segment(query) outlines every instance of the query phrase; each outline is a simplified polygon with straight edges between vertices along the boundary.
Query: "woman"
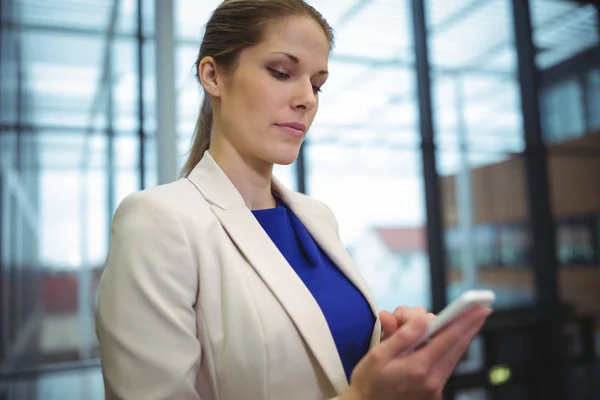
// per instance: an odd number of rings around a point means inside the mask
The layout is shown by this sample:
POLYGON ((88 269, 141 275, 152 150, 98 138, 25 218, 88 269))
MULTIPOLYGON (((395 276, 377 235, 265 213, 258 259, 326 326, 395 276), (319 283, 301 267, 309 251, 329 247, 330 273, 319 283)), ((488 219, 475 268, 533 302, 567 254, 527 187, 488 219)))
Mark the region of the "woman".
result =
POLYGON ((402 353, 423 335, 430 317, 423 309, 398 308, 394 314, 379 313, 371 293, 340 241, 334 216, 324 204, 288 190, 272 177, 273 164, 292 164, 318 108, 318 94, 327 79, 328 56, 333 45, 332 30, 320 14, 301 0, 226 0, 216 9, 207 25, 197 62, 197 75, 205 94, 191 153, 181 180, 128 196, 119 207, 114 217, 111 245, 100 286, 97 326, 107 398, 128 400, 287 399, 439 399, 445 381, 490 311, 477 308, 422 348, 408 355, 402 353))

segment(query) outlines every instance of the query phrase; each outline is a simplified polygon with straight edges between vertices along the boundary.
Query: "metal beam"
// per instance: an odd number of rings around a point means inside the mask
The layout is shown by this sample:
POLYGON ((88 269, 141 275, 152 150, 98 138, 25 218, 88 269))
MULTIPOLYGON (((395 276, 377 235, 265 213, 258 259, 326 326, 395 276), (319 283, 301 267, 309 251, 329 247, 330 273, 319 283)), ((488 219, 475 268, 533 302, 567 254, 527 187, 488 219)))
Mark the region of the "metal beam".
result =
POLYGON ((111 81, 112 75, 111 76, 112 71, 111 66, 112 44, 114 40, 117 20, 119 9, 120 0, 113 0, 109 21, 107 29, 104 33, 105 37, 102 66, 100 77, 95 95, 89 113, 89 129, 92 129, 93 125, 93 121, 96 115, 101 109, 104 104, 107 87, 113 84, 111 81))
POLYGON ((598 33, 599 38, 600 36, 600 2, 598 2, 594 4, 596 8, 596 22, 598 33))
MULTIPOLYGON (((21 44, 21 35, 18 31, 14 41, 15 49, 16 79, 17 88, 16 91, 16 122, 17 126, 21 125, 23 121, 24 93, 25 86, 24 82, 22 49, 21 44)), ((20 168, 22 152, 22 133, 20 129, 16 129, 16 144, 14 164, 18 172, 20 172, 20 168)))
MULTIPOLYGON (((106 35, 107 30, 101 29, 75 27, 63 26, 39 23, 31 24, 33 23, 21 23, 14 20, 8 20, 3 23, 3 28, 7 30, 14 30, 19 29, 23 31, 41 33, 45 34, 48 33, 52 33, 77 36, 82 37, 88 36, 97 37, 106 35)), ((135 39, 136 35, 132 34, 115 33, 114 37, 121 39, 135 39)))
POLYGON ((164 184, 174 181, 178 177, 177 166, 176 114, 175 105, 176 101, 174 64, 175 60, 174 5, 174 0, 161 0, 155 2, 156 44, 156 95, 157 121, 156 138, 158 171, 157 172, 158 184, 164 184))
POLYGON ((540 71, 540 82, 542 87, 552 86, 551 85, 564 79, 580 75, 600 66, 600 45, 597 45, 578 54, 571 58, 540 71))
POLYGON ((144 101, 145 97, 144 86, 144 63, 143 50, 144 46, 143 27, 143 0, 137 0, 137 55, 138 97, 138 137, 139 143, 138 152, 139 180, 138 189, 142 191, 145 187, 145 118, 144 101))
MULTIPOLYGON (((3 43, 6 36, 5 27, 3 22, 5 17, 5 0, 0 0, 0 60, 4 60, 5 58, 3 52, 4 48, 3 43)), ((2 93, 3 88, 2 83, 2 76, 3 68, 2 61, 0 61, 0 122, 4 119, 2 118, 3 110, 3 105, 4 93, 2 93)), ((2 349, 0 347, 0 360, 1 358, 1 353, 2 349)), ((1 338, 0 339, 0 346, 2 345, 1 338)), ((0 147, 1 150, 1 144, 0 147)))
MULTIPOLYGON (((114 127, 115 107, 113 84, 109 82, 107 88, 106 102, 107 118, 107 135, 106 158, 107 162, 106 167, 107 191, 106 189, 107 221, 107 228, 109 242, 110 244, 110 237, 113 214, 115 210, 116 173, 115 146, 115 131, 114 127)), ((109 56, 109 67, 108 78, 110 82, 113 80, 112 75, 112 56, 109 56)), ((85 163, 89 162, 88 160, 84 160, 85 163)))
POLYGON ((443 232, 444 231, 441 210, 439 180, 436 167, 435 135, 432 117, 431 96, 430 67, 428 56, 425 8, 422 0, 412 0, 413 36, 417 67, 416 69, 421 136, 422 142, 422 157, 424 178, 426 209, 427 244, 430 267, 430 272, 432 312, 436 313, 442 310, 446 304, 446 277, 445 273, 446 265, 443 232))
MULTIPOLYGON (((500 50, 504 48, 514 46, 509 42, 505 42, 501 41, 489 48, 482 54, 472 59, 467 65, 474 66, 483 65, 494 55, 500 50)), ((563 20, 569 13, 565 14, 560 14, 555 17, 550 19, 539 25, 534 28, 539 31, 541 29, 545 27, 551 27, 555 26, 557 22, 563 20)), ((575 9, 570 10, 570 13, 577 11, 576 7, 575 9)), ((537 54, 537 49, 534 45, 534 53, 537 54)), ((530 1, 528 0, 522 0, 525 1, 530 1)), ((515 41, 517 40, 515 37, 515 41)))
MULTIPOLYGON (((14 21, 10 21, 6 23, 5 29, 13 30, 18 27, 24 31, 44 33, 54 33, 67 34, 75 36, 91 36, 96 37, 105 35, 107 31, 87 28, 79 28, 41 24, 20 24, 14 21)), ((330 61, 361 65, 372 67, 376 67, 403 66, 409 69, 415 68, 415 63, 398 58, 381 59, 379 58, 366 58, 361 56, 332 54, 330 61)), ((480 68, 476 66, 469 66, 461 68, 436 67, 436 73, 443 74, 453 74, 460 72, 475 74, 490 75, 507 78, 515 75, 510 71, 506 71, 498 69, 486 68, 480 68)), ((191 46, 196 47, 200 44, 198 39, 180 39, 175 41, 176 46, 191 46)), ((137 39, 137 34, 126 34, 113 32, 113 38, 118 39, 137 39)), ((154 35, 144 36, 145 40, 155 39, 154 35)))
POLYGON ((307 194, 306 173, 307 175, 305 158, 307 146, 312 146, 312 142, 305 141, 300 147, 298 156, 296 162, 296 174, 297 186, 296 190, 301 193, 307 194))
MULTIPOLYGON (((106 134, 106 129, 93 129, 88 126, 73 126, 51 125, 26 123, 28 124, 0 124, 0 134, 7 132, 16 132, 19 128, 23 134, 45 135, 45 133, 54 134, 60 133, 63 134, 71 134, 75 135, 88 133, 87 134, 101 133, 106 134)), ((120 136, 128 136, 135 135, 136 131, 126 130, 119 130, 118 132, 120 136)))
POLYGON ((455 26, 462 20, 483 6, 490 2, 488 0, 472 0, 464 6, 458 9, 445 19, 437 24, 433 26, 429 30, 428 34, 440 34, 454 26, 455 26))
MULTIPOLYGON (((106 131, 107 141, 106 156, 107 160, 106 167, 106 197, 107 217, 106 222, 108 239, 109 243, 113 215, 115 207, 116 173, 116 167, 114 143, 115 132, 114 127, 114 97, 113 88, 114 84, 113 67, 113 44, 120 7, 120 0, 113 0, 107 28, 105 32, 104 49, 100 77, 89 113, 89 122, 84 136, 83 155, 80 167, 82 181, 81 200, 81 238, 80 254, 81 262, 78 273, 79 280, 78 309, 79 328, 84 339, 93 336, 93 318, 90 314, 91 306, 89 292, 91 288, 91 271, 87 263, 87 220, 89 212, 87 205, 87 194, 85 189, 87 184, 87 172, 89 168, 90 137, 94 131, 94 119, 97 113, 104 107, 107 114, 107 124, 106 131)), ((80 358, 84 359, 88 358, 90 350, 83 340, 79 349, 80 358)))
POLYGON ((354 5, 349 8, 338 20, 334 25, 338 29, 349 22, 370 4, 372 3, 372 0, 357 0, 354 5))
POLYGON ((533 41, 529 1, 512 0, 514 30, 517 50, 518 70, 525 139, 525 166, 529 214, 533 236, 533 263, 537 305, 545 324, 543 343, 545 360, 542 359, 545 377, 544 384, 536 386, 539 391, 536 397, 548 400, 558 400, 568 398, 564 392, 561 356, 561 332, 562 318, 560 314, 558 284, 557 278, 558 266, 556 256, 555 227, 553 221, 547 165, 547 148, 542 136, 538 95, 539 91, 539 76, 535 63, 536 50, 533 41))
MULTIPOLYGON (((387 67, 404 67, 411 70, 417 68, 417 63, 403 59, 399 57, 388 58, 384 59, 363 57, 358 55, 333 54, 330 58, 330 62, 336 62, 359 65, 376 68, 387 67)), ((451 67, 441 66, 435 66, 435 70, 436 74, 444 75, 448 74, 453 75, 460 73, 474 75, 492 76, 505 79, 514 79, 514 72, 500 69, 488 68, 482 68, 473 63, 474 66, 451 67)))

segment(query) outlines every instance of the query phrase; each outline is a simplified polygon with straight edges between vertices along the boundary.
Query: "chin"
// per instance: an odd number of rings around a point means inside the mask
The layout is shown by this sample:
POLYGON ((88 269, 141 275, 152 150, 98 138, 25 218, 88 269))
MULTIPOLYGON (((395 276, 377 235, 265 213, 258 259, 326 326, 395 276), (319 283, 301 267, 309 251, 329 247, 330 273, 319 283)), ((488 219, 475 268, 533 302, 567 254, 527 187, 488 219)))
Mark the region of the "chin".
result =
POLYGON ((299 145, 289 146, 282 146, 274 151, 272 153, 270 158, 273 164, 285 165, 289 165, 293 163, 297 159, 299 151, 299 145))

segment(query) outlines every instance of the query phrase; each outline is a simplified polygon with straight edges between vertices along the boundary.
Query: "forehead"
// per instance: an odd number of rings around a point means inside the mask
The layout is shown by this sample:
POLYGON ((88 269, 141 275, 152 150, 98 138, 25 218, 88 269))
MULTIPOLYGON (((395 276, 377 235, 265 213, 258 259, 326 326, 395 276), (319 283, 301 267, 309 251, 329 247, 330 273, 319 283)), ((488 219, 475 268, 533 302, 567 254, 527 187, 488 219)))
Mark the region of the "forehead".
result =
POLYGON ((283 51, 291 53, 298 57, 301 63, 326 63, 329 56, 329 44, 326 36, 322 28, 314 19, 307 17, 290 17, 279 21, 273 22, 267 26, 263 36, 263 40, 256 48, 257 51, 264 51, 268 52, 277 51, 283 51))

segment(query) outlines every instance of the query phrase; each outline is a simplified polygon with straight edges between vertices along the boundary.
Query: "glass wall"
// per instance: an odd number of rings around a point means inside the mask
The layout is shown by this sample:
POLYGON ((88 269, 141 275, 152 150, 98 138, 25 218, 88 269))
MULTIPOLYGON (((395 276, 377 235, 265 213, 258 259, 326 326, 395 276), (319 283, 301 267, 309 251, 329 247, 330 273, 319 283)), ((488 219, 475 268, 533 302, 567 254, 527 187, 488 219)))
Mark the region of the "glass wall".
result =
POLYGON ((380 307, 392 311, 399 305, 430 307, 431 298, 425 228, 424 194, 420 152, 420 137, 418 128, 414 64, 414 52, 411 28, 410 2, 405 0, 364 2, 354 5, 344 1, 321 1, 313 0, 312 4, 327 16, 336 33, 336 47, 329 64, 330 76, 320 96, 320 108, 305 145, 307 190, 309 195, 323 201, 331 207, 338 220, 341 238, 374 292, 380 307))
MULTIPOLYGON (((494 307, 497 315, 520 308, 533 308, 535 297, 530 246, 532 242, 527 203, 524 160, 521 154, 524 149, 522 118, 511 2, 507 0, 493 0, 482 2, 427 0, 426 7, 431 72, 432 112, 434 126, 447 266, 446 275, 447 281, 446 294, 449 302, 468 289, 492 289, 497 297, 494 307)), ((488 353, 489 342, 479 338, 474 342, 457 371, 461 374, 484 374, 493 357, 504 363, 514 362, 523 345, 512 341, 516 348, 499 359, 488 353)), ((457 393, 457 399, 494 399, 492 392, 484 389, 466 394, 457 393)))
MULTIPOLYGON (((112 214, 123 197, 152 183, 155 166, 148 166, 153 151, 144 151, 145 165, 140 162, 140 136, 152 131, 153 97, 149 90, 155 83, 151 69, 140 69, 139 46, 144 44, 142 53, 144 66, 152 66, 152 41, 142 41, 148 30, 138 31, 139 21, 136 1, 96 2, 81 4, 63 1, 43 3, 31 0, 2 1, 2 26, 0 90, 2 99, 0 118, 2 206, 2 262, 0 272, 0 370, 11 371, 64 361, 81 361, 95 359, 97 345, 93 325, 96 286, 107 252, 112 214), (141 168, 152 173, 141 182, 141 168)), ((147 14, 153 3, 145 2, 141 20, 143 26, 154 25, 147 14)))
POLYGON ((539 49, 536 55, 536 63, 541 75, 542 88, 540 98, 544 136, 551 143, 568 141, 600 129, 598 122, 598 79, 599 74, 598 49, 599 35, 597 25, 597 9, 592 5, 579 5, 567 2, 549 2, 542 0, 536 0, 531 2, 534 27, 533 38, 535 46, 539 49))
MULTIPOLYGON (((276 167, 275 174, 288 188, 298 190, 304 178, 306 193, 330 206, 338 220, 341 238, 375 294, 380 308, 391 311, 398 305, 431 307, 430 268, 427 234, 444 236, 448 301, 470 288, 491 288, 497 293, 496 312, 457 370, 449 388, 459 400, 533 398, 546 376, 539 362, 546 333, 537 329, 533 241, 528 186, 522 110, 512 0, 428 0, 424 3, 435 148, 422 144, 419 120, 417 75, 413 31, 414 0, 309 0, 334 25, 337 45, 329 63, 330 77, 320 96, 320 110, 303 147, 304 163, 276 167), (436 155, 441 197, 427 203, 441 205, 443 232, 427 232, 425 200, 425 182, 433 182, 430 169, 424 174, 423 155, 436 155)), ((88 1, 0 0, 0 398, 40 398, 51 393, 68 398, 95 398, 102 390, 98 371, 39 380, 33 387, 23 379, 4 392, 1 379, 3 373, 71 361, 85 365, 97 363, 97 344, 93 329, 96 287, 105 260, 113 211, 128 193, 157 184, 156 85, 154 0, 88 1)), ((564 352, 573 399, 595 399, 594 373, 580 367, 594 360, 590 344, 600 343, 600 210, 600 80, 598 8, 570 1, 530 0, 540 88, 539 95, 543 133, 547 144, 552 212, 555 220, 561 303, 567 311, 564 352)), ((206 20, 221 0, 174 0, 177 165, 181 167, 189 150, 202 95, 193 69, 206 20)))
POLYGON ((474 5, 466 1, 449 1, 427 0, 429 40, 432 74, 432 102, 443 209, 448 266, 448 299, 453 299, 465 290, 472 288, 488 288, 494 290, 498 297, 495 307, 505 308, 532 304, 534 298, 531 266, 531 237, 527 207, 524 162, 520 154, 524 148, 522 121, 511 4, 509 0, 491 0, 474 5))
MULTIPOLYGON (((600 111, 599 93, 600 59, 599 20, 598 9, 592 5, 579 5, 568 3, 554 3, 550 6, 545 1, 537 0, 532 2, 532 18, 536 23, 533 37, 535 45, 544 50, 537 54, 536 61, 543 87, 540 94, 543 128, 549 151, 548 168, 552 209, 555 224, 561 301, 568 311, 567 317, 570 322, 568 356, 577 359, 583 355, 593 353, 590 344, 600 344, 600 230, 600 184, 597 173, 600 169, 600 127, 597 122, 600 111)), ((596 346, 596 354, 600 354, 600 347, 596 346)))

